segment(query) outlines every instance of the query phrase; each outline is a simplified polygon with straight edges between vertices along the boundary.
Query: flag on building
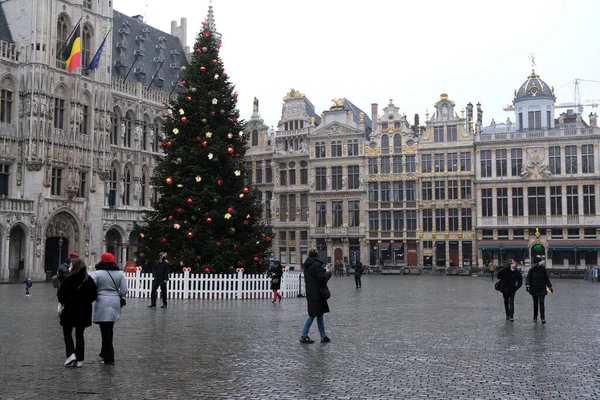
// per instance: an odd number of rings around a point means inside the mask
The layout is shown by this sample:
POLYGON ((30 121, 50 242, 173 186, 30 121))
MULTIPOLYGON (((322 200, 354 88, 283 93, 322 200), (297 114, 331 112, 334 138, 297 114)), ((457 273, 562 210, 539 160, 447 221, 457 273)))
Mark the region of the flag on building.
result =
POLYGON ((63 49, 61 53, 62 58, 65 62, 69 73, 71 73, 73 70, 81 65, 81 34, 80 25, 78 24, 74 30, 68 43, 63 49))
POLYGON ((105 36, 105 37, 97 51, 87 67, 86 66, 85 70, 93 70, 98 68, 101 55, 102 55, 103 47, 110 31, 105 36))

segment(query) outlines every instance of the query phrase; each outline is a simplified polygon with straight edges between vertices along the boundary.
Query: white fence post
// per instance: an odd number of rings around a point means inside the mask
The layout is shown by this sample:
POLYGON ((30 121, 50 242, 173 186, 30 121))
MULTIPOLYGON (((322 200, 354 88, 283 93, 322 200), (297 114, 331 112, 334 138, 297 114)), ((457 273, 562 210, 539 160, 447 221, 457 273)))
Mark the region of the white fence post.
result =
POLYGON ((191 268, 183 268, 184 275, 183 280, 183 298, 185 299, 189 299, 189 290, 190 274, 191 268))
POLYGON ((244 277, 243 272, 244 274, 244 268, 238 268, 236 269, 237 273, 237 299, 239 300, 244 298, 243 295, 243 291, 244 277))
POLYGON ((142 267, 136 267, 135 278, 135 284, 133 296, 138 298, 141 297, 141 275, 142 267))

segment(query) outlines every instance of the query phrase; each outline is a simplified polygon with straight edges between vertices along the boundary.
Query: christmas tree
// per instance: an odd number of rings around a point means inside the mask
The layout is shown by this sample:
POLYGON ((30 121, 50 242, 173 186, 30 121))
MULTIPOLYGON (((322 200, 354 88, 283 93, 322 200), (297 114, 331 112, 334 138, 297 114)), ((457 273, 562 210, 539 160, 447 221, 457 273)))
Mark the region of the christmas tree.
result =
POLYGON ((159 198, 154 211, 144 216, 145 225, 140 228, 139 259, 147 262, 158 258, 160 252, 165 251, 174 266, 189 267, 195 272, 203 272, 208 268, 211 272, 230 273, 241 267, 247 272, 261 272, 266 268, 273 230, 261 221, 262 206, 260 192, 246 184, 245 154, 247 147, 247 136, 244 132, 244 123, 238 119, 237 94, 226 73, 219 52, 221 46, 215 39, 206 23, 203 28, 196 41, 191 64, 182 68, 181 85, 186 89, 170 102, 163 128, 164 138, 160 145, 164 150, 164 156, 158 160, 152 181, 159 198))

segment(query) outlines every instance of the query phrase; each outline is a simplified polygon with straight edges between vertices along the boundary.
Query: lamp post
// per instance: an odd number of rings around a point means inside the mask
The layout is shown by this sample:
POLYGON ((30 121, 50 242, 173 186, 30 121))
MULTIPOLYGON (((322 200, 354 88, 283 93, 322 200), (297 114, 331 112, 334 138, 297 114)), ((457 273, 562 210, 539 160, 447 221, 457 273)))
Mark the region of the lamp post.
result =
POLYGON ((574 245, 575 264, 575 269, 577 269, 579 264, 578 260, 577 251, 577 245, 574 245))
POLYGON ((64 241, 62 237, 62 233, 61 232, 58 242, 58 262, 60 266, 62 254, 62 247, 64 243, 64 241))
POLYGON ((503 246, 501 243, 499 246, 500 251, 499 254, 500 261, 499 259, 499 264, 500 266, 502 265, 503 253, 502 255, 503 251, 503 246))
POLYGON ((114 254, 116 259, 118 260, 119 258, 119 251, 118 246, 119 242, 116 237, 113 242, 114 250, 115 254, 114 254))

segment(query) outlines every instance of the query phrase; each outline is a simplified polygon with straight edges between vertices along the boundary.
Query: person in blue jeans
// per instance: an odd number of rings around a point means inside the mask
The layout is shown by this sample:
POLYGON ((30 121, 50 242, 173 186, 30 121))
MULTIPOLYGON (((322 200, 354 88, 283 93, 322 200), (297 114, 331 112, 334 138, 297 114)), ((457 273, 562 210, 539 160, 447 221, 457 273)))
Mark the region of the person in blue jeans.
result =
POLYGON ((322 289, 327 289, 327 283, 331 276, 331 272, 330 268, 324 268, 324 263, 317 258, 317 250, 311 249, 304 263, 304 273, 308 311, 308 315, 303 328, 300 340, 301 343, 315 343, 308 335, 309 330, 315 318, 317 319, 317 324, 321 338, 321 342, 326 343, 331 341, 326 335, 323 316, 330 311, 328 305, 327 300, 322 293, 322 289))

